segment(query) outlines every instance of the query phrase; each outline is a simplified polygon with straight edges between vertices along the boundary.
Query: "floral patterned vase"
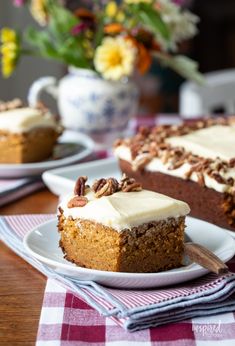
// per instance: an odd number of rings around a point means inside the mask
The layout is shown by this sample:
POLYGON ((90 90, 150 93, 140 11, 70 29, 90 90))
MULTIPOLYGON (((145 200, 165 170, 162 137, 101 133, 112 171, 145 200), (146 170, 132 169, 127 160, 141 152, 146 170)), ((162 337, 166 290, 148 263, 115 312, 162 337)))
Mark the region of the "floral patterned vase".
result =
POLYGON ((133 82, 129 81, 117 82, 108 81, 103 79, 93 71, 84 69, 69 68, 69 73, 59 81, 58 86, 55 77, 43 77, 34 82, 29 91, 28 99, 31 106, 35 106, 40 99, 41 93, 44 89, 57 98, 58 106, 62 124, 65 128, 83 132, 89 135, 97 142, 106 144, 110 144, 114 139, 123 134, 127 128, 131 116, 136 115, 138 104, 138 90, 133 82))

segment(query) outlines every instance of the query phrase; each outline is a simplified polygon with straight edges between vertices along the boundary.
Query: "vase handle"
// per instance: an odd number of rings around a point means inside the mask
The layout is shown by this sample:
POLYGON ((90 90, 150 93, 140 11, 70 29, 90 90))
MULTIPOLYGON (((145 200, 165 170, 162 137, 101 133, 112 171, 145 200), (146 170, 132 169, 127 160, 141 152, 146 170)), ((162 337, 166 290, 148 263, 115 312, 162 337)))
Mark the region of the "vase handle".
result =
POLYGON ((36 107, 38 102, 40 102, 42 92, 45 91, 56 99, 57 99, 58 93, 57 81, 55 77, 49 76, 45 76, 47 77, 42 77, 38 79, 30 86, 28 94, 28 103, 30 107, 36 107))

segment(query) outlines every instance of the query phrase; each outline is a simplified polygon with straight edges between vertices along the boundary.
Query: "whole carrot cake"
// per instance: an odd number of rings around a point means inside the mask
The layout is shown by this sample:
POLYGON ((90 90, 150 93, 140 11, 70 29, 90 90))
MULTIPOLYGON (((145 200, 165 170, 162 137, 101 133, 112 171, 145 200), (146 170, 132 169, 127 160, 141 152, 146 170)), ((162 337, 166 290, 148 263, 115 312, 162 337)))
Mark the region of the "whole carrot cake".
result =
POLYGON ((54 146, 56 143, 57 139, 61 133, 61 128, 56 121, 51 113, 44 107, 33 108, 24 106, 20 100, 17 99, 12 101, 4 103, 0 103, 0 163, 25 163, 41 161, 48 158, 52 154, 54 146))
POLYGON ((235 117, 219 118, 214 117, 188 124, 165 126, 158 126, 151 128, 141 128, 135 136, 117 141, 115 145, 115 153, 119 160, 121 170, 142 183, 144 188, 159 192, 184 201, 190 205, 191 215, 228 229, 235 231, 235 117))
POLYGON ((140 184, 124 175, 120 182, 113 178, 96 180, 90 188, 86 183, 88 177, 78 177, 73 194, 63 199, 58 208, 58 228, 60 235, 60 244, 66 259, 80 266, 93 269, 118 272, 156 272, 178 267, 182 265, 185 221, 185 217, 189 212, 189 206, 185 203, 151 191, 143 190, 140 184))

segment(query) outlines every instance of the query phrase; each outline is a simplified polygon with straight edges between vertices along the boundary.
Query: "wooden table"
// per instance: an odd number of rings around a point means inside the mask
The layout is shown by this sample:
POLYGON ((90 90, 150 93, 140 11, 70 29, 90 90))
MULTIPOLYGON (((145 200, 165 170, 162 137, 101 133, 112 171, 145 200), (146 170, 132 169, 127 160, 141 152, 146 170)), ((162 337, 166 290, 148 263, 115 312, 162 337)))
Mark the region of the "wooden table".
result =
MULTIPOLYGON (((36 270, 15 254, 0 241, 0 346, 27 346, 35 345, 36 337, 44 290, 46 282, 46 278, 36 270)), ((58 201, 57 197, 52 194, 47 189, 40 191, 8 205, 0 209, 0 215, 6 215, 36 213, 55 213, 58 201)))

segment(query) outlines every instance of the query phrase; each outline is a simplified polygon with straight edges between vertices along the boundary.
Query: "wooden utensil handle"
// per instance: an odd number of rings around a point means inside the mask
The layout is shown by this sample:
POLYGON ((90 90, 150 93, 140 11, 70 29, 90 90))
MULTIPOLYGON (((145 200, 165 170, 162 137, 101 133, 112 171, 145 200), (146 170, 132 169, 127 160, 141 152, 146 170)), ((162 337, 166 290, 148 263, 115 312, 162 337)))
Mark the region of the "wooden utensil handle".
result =
POLYGON ((206 248, 199 244, 195 243, 192 243, 188 242, 190 243, 185 243, 185 254, 194 262, 201 265, 203 267, 219 275, 227 273, 229 270, 226 264, 223 263, 216 255, 206 248))

